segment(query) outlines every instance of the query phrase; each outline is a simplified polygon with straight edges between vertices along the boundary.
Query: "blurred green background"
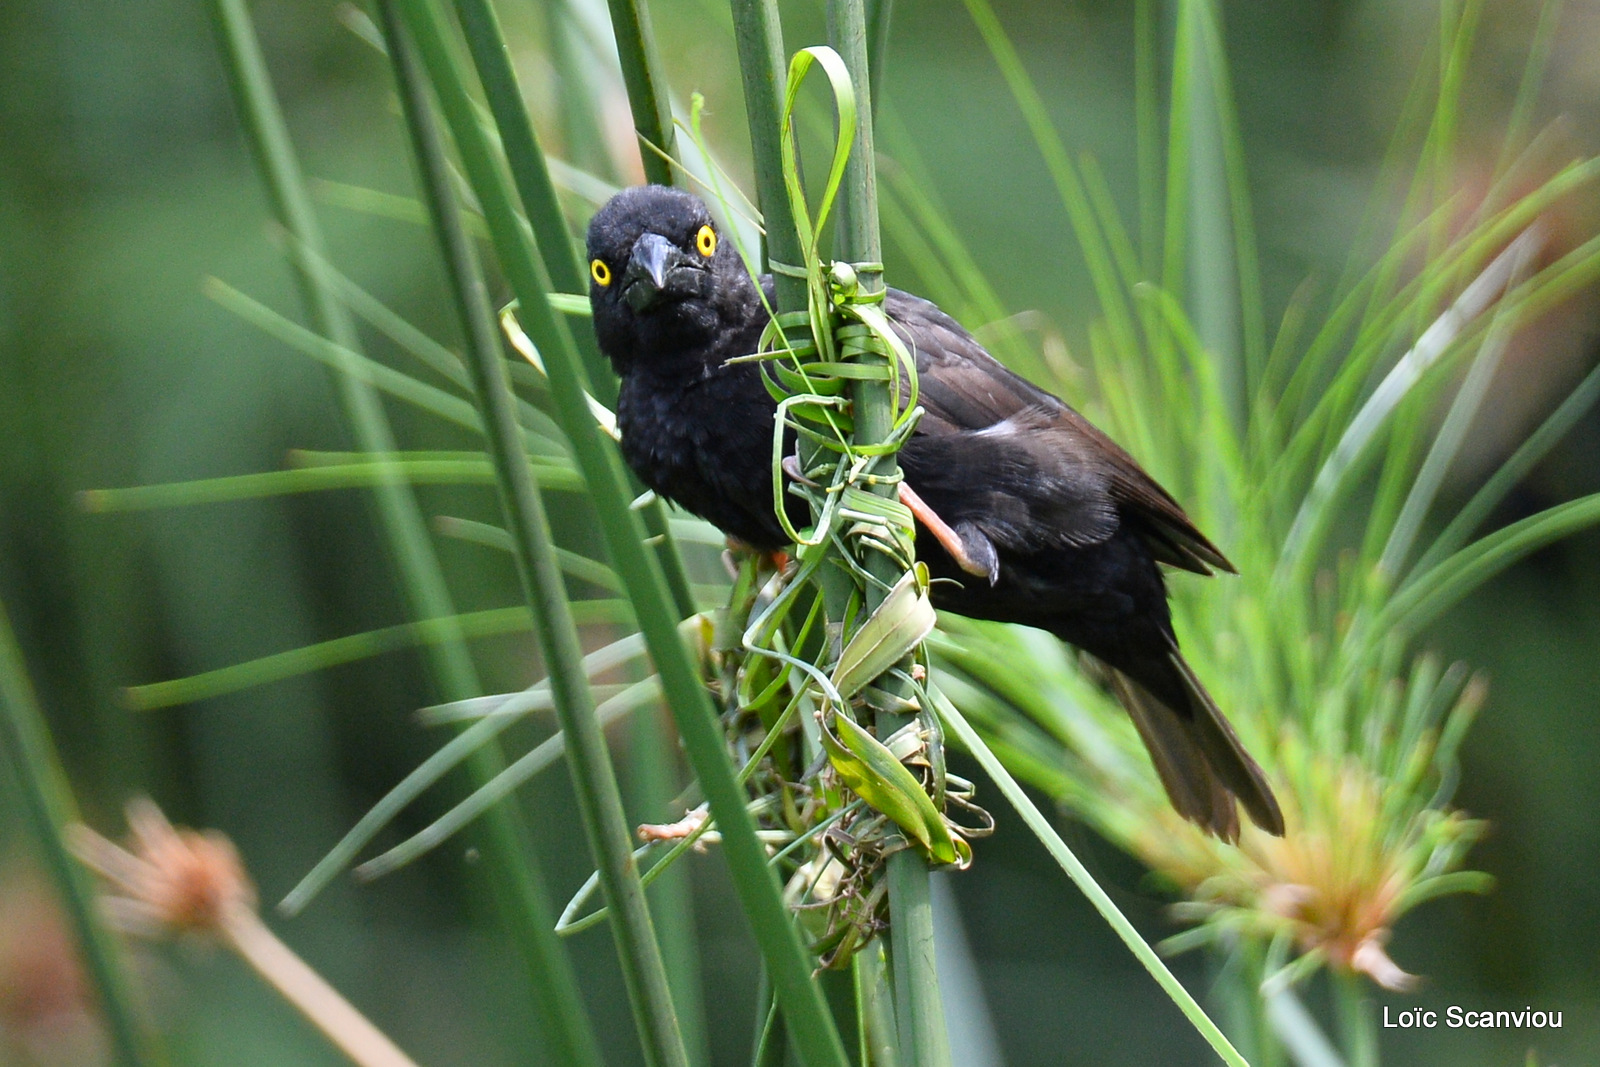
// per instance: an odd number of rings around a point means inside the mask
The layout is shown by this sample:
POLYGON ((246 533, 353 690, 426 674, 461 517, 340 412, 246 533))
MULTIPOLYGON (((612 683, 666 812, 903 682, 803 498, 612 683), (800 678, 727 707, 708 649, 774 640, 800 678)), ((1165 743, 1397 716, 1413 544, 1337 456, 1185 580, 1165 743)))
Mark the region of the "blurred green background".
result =
MULTIPOLYGON (((199 282, 213 274, 298 318, 291 278, 268 235, 262 190, 241 137, 205 8, 195 0, 8 0, 0 9, 0 584, 89 822, 119 833, 125 798, 148 792, 179 822, 224 830, 238 845, 267 902, 276 901, 371 803, 441 741, 410 714, 434 699, 415 653, 401 653, 169 711, 130 713, 119 690, 400 621, 401 607, 367 502, 356 491, 110 517, 83 513, 79 490, 276 469, 290 448, 348 448, 326 373, 203 299, 199 282)), ((1431 904, 1400 925, 1390 954, 1429 983, 1386 1004, 1564 1010, 1564 1029, 1550 1032, 1385 1031, 1385 1063, 1480 1064, 1600 1062, 1600 667, 1600 536, 1591 533, 1543 551, 1493 583, 1437 627, 1425 644, 1489 670, 1492 695, 1466 746, 1458 803, 1493 826, 1473 861, 1499 879, 1493 895, 1431 904)), ((1439 22, 1432 0, 1237 0, 1223 4, 1272 310, 1303 280, 1338 277, 1360 212, 1386 189, 1380 168, 1400 104, 1439 22)), ((1014 311, 1041 310, 1073 351, 1085 336, 1092 296, 1044 166, 965 10, 953 0, 902 1, 896 8, 883 94, 887 108, 917 142, 960 233, 1014 311)), ((300 918, 273 925, 423 1064, 539 1063, 518 977, 498 937, 469 845, 461 841, 370 887, 341 882, 300 918)), ((1207 1063, 1201 1042, 1028 836, 1006 816, 972 871, 950 880, 1006 1064, 1207 1063)), ((387 68, 323 0, 265 0, 253 12, 308 174, 407 195, 413 185, 387 68)), ((1107 0, 996 3, 1070 146, 1095 154, 1131 209, 1134 185, 1132 4, 1107 0)), ((99 1063, 47 886, 16 813, 15 783, 0 776, 0 1062, 99 1063)), ((180 1064, 339 1063, 339 1057, 230 958, 196 944, 139 954, 150 1006, 180 1064)), ((1502 454, 1600 357, 1592 293, 1528 329, 1515 345, 1454 491, 1502 454)), ((324 206, 334 261, 414 322, 448 340, 453 327, 428 232, 415 226, 324 206)), ((1486 7, 1467 89, 1455 178, 1468 200, 1493 165, 1540 5, 1500 0, 1486 7)), ((715 856, 692 860, 714 1062, 743 1062, 754 1011, 755 957, 715 856)), ((676 0, 652 7, 674 90, 705 93, 712 143, 740 159, 745 135, 725 6, 676 0)), ((1600 3, 1568 2, 1538 110, 1551 165, 1600 146, 1600 3)), ((522 792, 555 893, 564 900, 589 872, 563 776, 553 772, 522 792)), ((1499 512, 1499 523, 1600 487, 1600 418, 1591 415, 1499 512)), ((607 934, 595 930, 569 941, 610 1063, 636 1063, 628 1012, 607 934)), ((560 155, 559 86, 542 56, 549 23, 540 2, 501 4, 529 95, 560 155)), ((1135 865, 1080 830, 1068 837, 1150 938, 1174 931, 1135 865)), ((514 574, 497 554, 441 541, 462 610, 512 603, 514 574)), ((479 642, 488 686, 520 688, 538 669, 530 639, 479 642)), ((391 413, 408 447, 473 447, 471 441, 397 406, 391 413)), ((493 518, 490 491, 428 489, 426 510, 493 518)), ((790 48, 823 39, 820 4, 786 5, 790 48)), ((419 828, 456 793, 431 793, 385 839, 419 828)), ((915 290, 917 264, 891 245, 889 280, 915 290)), ((1213 977, 1202 957, 1180 959, 1179 974, 1202 990, 1213 977)), ((1091 383, 1066 381, 1068 400, 1083 400, 1091 383)), ((1578 207, 1556 227, 1593 224, 1578 207)))

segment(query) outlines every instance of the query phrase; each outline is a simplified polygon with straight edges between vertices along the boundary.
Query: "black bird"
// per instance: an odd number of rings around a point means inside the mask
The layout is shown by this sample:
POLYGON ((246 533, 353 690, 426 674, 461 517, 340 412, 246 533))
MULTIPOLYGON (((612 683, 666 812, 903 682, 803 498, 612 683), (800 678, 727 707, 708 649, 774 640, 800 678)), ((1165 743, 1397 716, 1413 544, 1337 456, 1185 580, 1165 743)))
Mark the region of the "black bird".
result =
MULTIPOLYGON (((1172 803, 1182 815, 1227 840, 1238 838, 1237 798, 1261 829, 1282 835, 1283 816, 1265 777, 1177 649, 1159 563, 1203 574, 1234 568, 1130 456, 1065 403, 1006 369, 955 321, 925 300, 890 289, 885 310, 916 358, 924 417, 898 456, 909 491, 902 494, 919 519, 917 551, 935 576, 957 580, 934 583, 935 606, 974 617, 1026 624, 1047 630, 1105 664, 1110 685, 1135 722, 1172 803)), ((778 550, 788 542, 772 510, 770 451, 775 406, 755 364, 726 361, 754 351, 769 315, 744 264, 698 197, 666 187, 645 185, 618 193, 594 216, 587 233, 593 315, 598 342, 622 380, 617 413, 625 460, 648 487, 757 549, 778 550)), ((797 527, 810 520, 797 498, 791 516, 797 527)))

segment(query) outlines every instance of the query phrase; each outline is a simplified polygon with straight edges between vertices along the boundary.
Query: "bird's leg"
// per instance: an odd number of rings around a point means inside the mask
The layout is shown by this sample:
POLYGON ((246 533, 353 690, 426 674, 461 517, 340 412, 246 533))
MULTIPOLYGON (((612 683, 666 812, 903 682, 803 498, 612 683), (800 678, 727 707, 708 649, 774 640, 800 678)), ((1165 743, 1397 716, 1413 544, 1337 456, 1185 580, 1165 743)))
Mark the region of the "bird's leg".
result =
MULTIPOLYGON (((648 843, 659 841, 679 841, 699 831, 708 818, 708 812, 702 808, 686 811, 685 817, 677 822, 665 824, 640 824, 635 831, 640 841, 648 843)), ((704 841, 697 841, 693 847, 698 852, 705 852, 704 841)))
POLYGON ((989 579, 991 586, 998 579, 998 559, 993 546, 979 535, 973 538, 973 544, 951 527, 905 482, 900 482, 899 499, 909 507, 915 517, 934 537, 964 572, 989 579))
POLYGON ((763 567, 781 573, 789 564, 791 560, 790 554, 782 549, 767 551, 761 550, 731 535, 727 535, 725 541, 727 552, 725 559, 731 571, 736 568, 735 560, 742 555, 749 555, 757 557, 763 567))

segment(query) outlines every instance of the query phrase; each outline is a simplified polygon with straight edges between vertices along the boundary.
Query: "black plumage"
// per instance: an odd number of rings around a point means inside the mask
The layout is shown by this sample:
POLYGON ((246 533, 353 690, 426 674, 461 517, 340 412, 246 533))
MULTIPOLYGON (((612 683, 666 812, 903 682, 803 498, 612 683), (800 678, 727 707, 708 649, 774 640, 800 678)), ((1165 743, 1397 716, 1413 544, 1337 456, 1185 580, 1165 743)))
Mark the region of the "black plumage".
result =
MULTIPOLYGON (((1234 568, 1128 454, 1059 399, 1007 370, 955 321, 925 300, 890 289, 884 309, 916 358, 925 416, 898 456, 919 517, 917 552, 935 574, 935 606, 974 617, 1027 624, 1050 631, 1104 664, 1108 682, 1131 715, 1177 811, 1230 841, 1239 831, 1236 798, 1263 830, 1282 835, 1283 817, 1265 778, 1178 651, 1159 563, 1203 574, 1234 568)), ((775 407, 754 364, 727 364, 729 358, 754 352, 768 315, 732 242, 723 242, 703 202, 682 191, 647 185, 619 193, 595 215, 588 232, 594 322, 599 343, 622 379, 617 411, 625 460, 649 487, 753 547, 778 550, 787 542, 771 506, 771 441, 775 407)), ((796 526, 809 521, 802 501, 791 499, 796 526)))

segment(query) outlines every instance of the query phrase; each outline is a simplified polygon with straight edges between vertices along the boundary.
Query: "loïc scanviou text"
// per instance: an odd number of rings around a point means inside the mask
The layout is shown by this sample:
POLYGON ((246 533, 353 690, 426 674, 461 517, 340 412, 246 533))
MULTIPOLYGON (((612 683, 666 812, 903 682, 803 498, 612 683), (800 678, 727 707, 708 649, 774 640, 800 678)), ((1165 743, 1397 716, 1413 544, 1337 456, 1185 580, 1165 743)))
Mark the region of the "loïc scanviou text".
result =
POLYGON ((1430 1009, 1412 1009, 1394 1010, 1385 1005, 1382 1012, 1382 1025, 1387 1028, 1433 1029, 1442 1024, 1449 1028, 1505 1028, 1528 1029, 1562 1028, 1562 1011, 1535 1010, 1529 1006, 1519 1010, 1474 1010, 1451 1004, 1442 1012, 1430 1009))

